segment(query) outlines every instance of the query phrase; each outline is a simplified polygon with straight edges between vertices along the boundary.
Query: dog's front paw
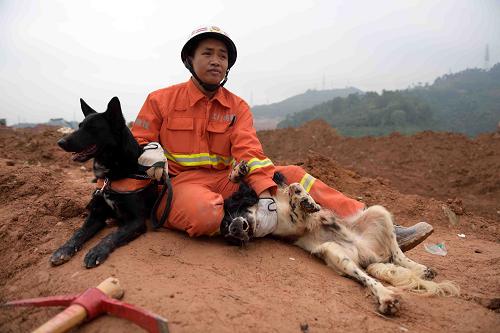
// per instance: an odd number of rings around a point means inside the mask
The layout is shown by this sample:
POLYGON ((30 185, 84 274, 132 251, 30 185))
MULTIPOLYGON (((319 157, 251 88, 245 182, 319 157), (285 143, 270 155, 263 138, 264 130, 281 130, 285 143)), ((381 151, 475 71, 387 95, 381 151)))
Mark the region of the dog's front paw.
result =
POLYGON ((379 297, 379 309, 378 307, 379 312, 385 315, 394 315, 398 312, 399 312, 401 305, 400 297, 397 293, 390 290, 386 290, 388 291, 383 296, 379 297))
POLYGON ((312 213, 317 212, 321 209, 321 206, 320 206, 313 201, 312 198, 308 197, 306 197, 300 201, 300 205, 303 210, 308 213, 312 213))
POLYGON ((96 267, 102 263, 106 260, 110 253, 110 251, 107 247, 97 245, 97 246, 91 249, 86 255, 84 259, 84 264, 86 268, 92 268, 96 267))
POLYGON ((240 161, 239 163, 234 166, 229 175, 229 178, 231 182, 237 183, 241 181, 248 173, 249 169, 248 165, 246 161, 240 161))
POLYGON ((289 193, 290 197, 299 196, 300 196, 306 191, 300 183, 293 183, 289 185, 289 193))
POLYGON ((68 261, 75 255, 78 250, 78 248, 74 246, 69 246, 63 245, 51 255, 50 260, 51 265, 56 266, 63 264, 68 261))
POLYGON ((299 204, 300 208, 306 213, 313 213, 319 211, 321 208, 307 192, 300 183, 292 183, 289 187, 289 196, 294 202, 299 204))

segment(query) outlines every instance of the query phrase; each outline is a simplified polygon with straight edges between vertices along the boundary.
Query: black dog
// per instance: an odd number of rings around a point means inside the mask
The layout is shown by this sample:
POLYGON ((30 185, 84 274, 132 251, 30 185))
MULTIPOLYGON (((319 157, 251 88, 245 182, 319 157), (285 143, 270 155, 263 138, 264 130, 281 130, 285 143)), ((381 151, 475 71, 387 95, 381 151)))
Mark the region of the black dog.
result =
POLYGON ((118 223, 118 230, 107 236, 86 254, 84 263, 87 268, 92 268, 102 263, 115 248, 125 244, 146 231, 145 221, 149 216, 155 199, 157 195, 155 183, 151 182, 143 188, 134 191, 120 192, 113 190, 111 182, 125 178, 141 178, 138 168, 137 160, 142 151, 126 125, 118 98, 114 96, 109 103, 107 109, 104 113, 97 113, 80 98, 81 106, 85 118, 79 125, 79 129, 58 141, 58 145, 66 151, 73 153, 73 160, 81 162, 94 158, 94 175, 99 179, 105 180, 103 188, 94 192, 90 202, 87 207, 89 214, 84 223, 67 242, 52 254, 50 261, 52 265, 60 265, 69 260, 82 246, 89 239, 105 226, 107 218, 115 218, 118 223))

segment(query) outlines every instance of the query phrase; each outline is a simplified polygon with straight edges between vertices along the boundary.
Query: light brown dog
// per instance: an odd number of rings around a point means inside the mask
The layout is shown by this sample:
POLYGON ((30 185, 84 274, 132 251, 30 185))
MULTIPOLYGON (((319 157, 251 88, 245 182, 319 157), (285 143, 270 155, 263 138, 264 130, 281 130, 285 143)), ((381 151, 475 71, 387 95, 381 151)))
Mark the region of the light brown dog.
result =
MULTIPOLYGON (((298 182, 288 185, 281 183, 279 175, 275 179, 280 184, 275 198, 278 208, 278 224, 272 235, 291 241, 296 245, 324 260, 328 266, 337 272, 355 279, 368 288, 377 300, 379 312, 392 315, 400 310, 400 299, 398 290, 411 290, 422 294, 450 296, 459 294, 458 286, 448 281, 439 283, 428 281, 436 276, 435 271, 406 257, 397 244, 391 215, 383 206, 371 206, 358 215, 345 219, 340 219, 332 212, 319 206, 298 182), (379 280, 386 282, 398 288, 386 287, 379 280)), ((227 200, 225 204, 226 213, 221 230, 222 235, 229 239, 244 241, 251 239, 256 226, 256 208, 257 196, 248 186, 242 184, 239 191, 227 200)), ((237 165, 238 174, 245 170, 244 166, 237 165)))

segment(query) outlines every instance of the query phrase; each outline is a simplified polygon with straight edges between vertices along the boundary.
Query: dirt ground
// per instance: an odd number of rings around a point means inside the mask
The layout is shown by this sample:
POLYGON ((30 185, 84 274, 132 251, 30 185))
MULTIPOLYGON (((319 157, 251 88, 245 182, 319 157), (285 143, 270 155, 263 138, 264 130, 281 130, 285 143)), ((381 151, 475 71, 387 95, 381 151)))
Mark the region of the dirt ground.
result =
MULTIPOLYGON (((276 164, 299 164, 314 176, 368 205, 382 204, 392 212, 397 223, 407 226, 422 220, 431 223, 436 229, 426 243, 445 242, 448 252, 445 257, 429 254, 421 244, 407 254, 412 258, 439 271, 438 280, 453 280, 460 286, 462 295, 454 298, 425 297, 403 292, 403 309, 395 318, 377 315, 373 298, 355 281, 337 275, 320 261, 298 248, 275 239, 260 239, 243 248, 227 246, 219 237, 191 239, 182 233, 168 230, 151 231, 115 251, 105 263, 95 269, 85 269, 82 264, 84 254, 114 227, 109 226, 91 241, 69 262, 59 267, 50 267, 49 255, 70 236, 84 218, 86 204, 94 187, 90 164, 80 165, 70 161, 70 156, 58 149, 55 143, 62 135, 53 129, 43 127, 27 130, 0 129, 0 302, 13 299, 77 293, 96 285, 109 276, 116 276, 126 291, 124 301, 149 309, 169 319, 170 332, 498 332, 500 321, 500 134, 490 134, 471 139, 458 134, 425 132, 412 136, 393 135, 380 138, 347 138, 338 136, 334 129, 321 122, 311 122, 300 128, 258 132, 267 153, 276 164)), ((15 332, 32 330, 58 312, 61 308, 0 308, 0 332, 15 332)), ((121 319, 103 316, 78 328, 73 332, 142 332, 141 328, 121 319)))

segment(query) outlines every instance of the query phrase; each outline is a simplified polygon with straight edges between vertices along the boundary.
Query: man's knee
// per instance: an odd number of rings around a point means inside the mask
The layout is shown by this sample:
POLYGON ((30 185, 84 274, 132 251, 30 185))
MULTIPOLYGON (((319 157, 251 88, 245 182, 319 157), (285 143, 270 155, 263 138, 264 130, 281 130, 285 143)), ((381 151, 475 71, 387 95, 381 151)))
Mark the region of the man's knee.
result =
POLYGON ((296 175, 301 177, 302 175, 306 173, 304 169, 302 167, 295 165, 287 165, 286 168, 288 172, 296 175))
POLYGON ((285 166, 278 166, 276 169, 285 176, 286 181, 288 184, 296 182, 299 182, 306 173, 304 169, 302 167, 295 165, 289 165, 285 166))
POLYGON ((188 227, 186 230, 190 236, 211 235, 219 231, 221 221, 222 221, 224 213, 223 204, 223 199, 221 195, 214 192, 212 198, 206 198, 204 202, 199 202, 192 206, 192 209, 188 210, 189 218, 188 227))
POLYGON ((182 187, 174 190, 174 195, 172 205, 172 209, 165 225, 167 227, 186 231, 190 236, 211 235, 218 231, 224 214, 222 195, 205 189, 195 188, 186 188, 182 187))

